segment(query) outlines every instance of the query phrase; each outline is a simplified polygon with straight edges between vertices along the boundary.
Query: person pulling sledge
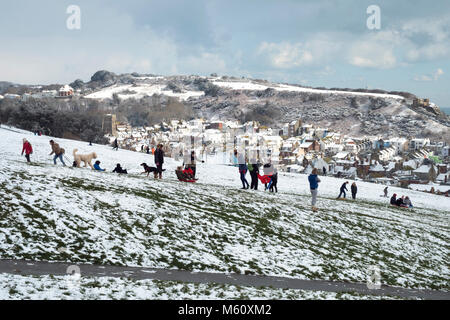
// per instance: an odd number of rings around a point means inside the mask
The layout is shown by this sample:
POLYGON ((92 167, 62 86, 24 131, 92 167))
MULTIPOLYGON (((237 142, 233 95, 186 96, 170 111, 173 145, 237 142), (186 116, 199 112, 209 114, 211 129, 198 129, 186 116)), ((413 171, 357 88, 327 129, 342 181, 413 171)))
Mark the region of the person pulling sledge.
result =
POLYGON ((63 159, 63 156, 65 152, 64 148, 60 148, 59 144, 55 142, 53 141, 55 140, 50 140, 50 144, 52 149, 52 151, 49 155, 54 155, 53 161, 56 166, 56 159, 58 159, 59 158, 63 165, 64 166, 66 166, 63 159))

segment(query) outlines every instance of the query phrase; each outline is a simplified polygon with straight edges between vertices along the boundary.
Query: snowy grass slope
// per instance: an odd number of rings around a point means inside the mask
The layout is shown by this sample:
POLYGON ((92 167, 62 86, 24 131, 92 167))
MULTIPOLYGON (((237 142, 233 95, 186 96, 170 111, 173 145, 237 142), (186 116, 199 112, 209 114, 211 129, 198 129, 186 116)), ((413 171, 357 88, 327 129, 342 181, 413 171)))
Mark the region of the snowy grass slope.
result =
POLYGON ((320 186, 319 213, 311 212, 306 175, 280 174, 278 194, 239 190, 240 183, 236 167, 204 164, 198 166, 199 183, 191 184, 177 182, 173 170, 178 163, 167 158, 165 177, 161 182, 139 175, 141 162, 153 163, 152 156, 123 150, 113 151, 107 146, 88 147, 86 143, 68 140, 56 139, 66 150, 69 159, 73 148, 78 148, 81 152, 96 151, 104 167, 111 171, 118 162, 132 174, 121 176, 108 172, 94 172, 89 169, 75 169, 53 165, 48 154, 50 150, 49 137, 38 137, 25 132, 0 129, 0 203, 0 258, 20 258, 36 260, 173 268, 197 271, 230 272, 284 276, 299 278, 366 282, 368 269, 371 265, 380 267, 383 283, 395 286, 448 290, 449 199, 406 189, 390 188, 393 193, 409 195, 416 206, 414 212, 386 206, 387 199, 379 197, 384 186, 358 182, 360 199, 356 202, 334 200, 342 180, 324 177, 320 186), (20 154, 22 137, 28 137, 36 151, 31 157, 35 163, 28 165, 20 154))
POLYGON ((198 299, 202 300, 219 299, 223 300, 238 299, 250 299, 254 300, 265 299, 303 300, 307 299, 348 300, 358 299, 362 300, 399 299, 395 297, 364 295, 356 293, 340 293, 263 287, 259 288, 211 283, 206 284, 171 281, 147 280, 134 280, 125 278, 105 277, 82 277, 78 280, 74 280, 71 276, 29 276, 5 274, 0 274, 0 300, 24 300, 33 299, 45 300, 49 299, 78 300, 89 300, 120 299, 133 300, 137 299, 182 300, 198 299))

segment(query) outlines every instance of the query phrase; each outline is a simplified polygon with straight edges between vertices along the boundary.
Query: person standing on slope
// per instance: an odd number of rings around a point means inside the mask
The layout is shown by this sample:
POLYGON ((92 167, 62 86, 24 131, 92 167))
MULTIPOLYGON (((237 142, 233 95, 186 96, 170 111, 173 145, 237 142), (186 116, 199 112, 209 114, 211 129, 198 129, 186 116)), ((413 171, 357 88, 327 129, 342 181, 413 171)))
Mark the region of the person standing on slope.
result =
POLYGON ((351 191, 353 200, 355 200, 356 199, 357 187, 355 182, 353 182, 351 186, 351 191))
POLYGON ((119 151, 118 150, 118 142, 116 137, 113 144, 113 150, 119 151))
POLYGON ((384 190, 384 197, 388 197, 388 187, 386 186, 384 190))
POLYGON ((337 198, 338 199, 340 198, 343 193, 344 198, 345 200, 346 196, 346 192, 344 192, 349 190, 346 187, 346 185, 350 182, 346 181, 347 182, 343 183, 340 189, 340 193, 337 198))
POLYGON ((30 162, 30 154, 34 153, 31 145, 29 141, 28 143, 28 140, 24 138, 23 141, 23 147, 21 155, 23 155, 25 151, 25 156, 27 160, 27 162, 30 162))
POLYGON ((258 186, 258 180, 259 168, 259 164, 258 162, 254 157, 250 162, 248 166, 251 178, 251 184, 250 188, 256 190, 257 190, 258 186))
POLYGON ((59 144, 56 143, 52 140, 50 140, 50 144, 52 148, 52 152, 49 155, 55 154, 53 160, 53 161, 56 166, 56 159, 58 159, 59 158, 63 165, 64 166, 66 166, 63 160, 63 156, 65 152, 66 151, 62 148, 60 148, 59 144))
POLYGON ((234 152, 235 157, 238 159, 238 164, 240 176, 241 182, 242 180, 243 188, 241 189, 247 189, 249 188, 249 184, 245 177, 248 169, 245 159, 242 153, 238 155, 238 153, 236 149, 234 152))
POLYGON ((162 179, 162 168, 164 161, 164 155, 163 146, 162 144, 158 144, 154 154, 154 161, 157 168, 157 172, 159 176, 159 179, 162 179))
POLYGON ((317 197, 318 191, 318 184, 320 181, 320 179, 318 177, 318 172, 317 168, 314 168, 311 173, 308 177, 308 179, 310 186, 310 190, 312 197, 311 203, 313 212, 318 210, 316 206, 317 197))

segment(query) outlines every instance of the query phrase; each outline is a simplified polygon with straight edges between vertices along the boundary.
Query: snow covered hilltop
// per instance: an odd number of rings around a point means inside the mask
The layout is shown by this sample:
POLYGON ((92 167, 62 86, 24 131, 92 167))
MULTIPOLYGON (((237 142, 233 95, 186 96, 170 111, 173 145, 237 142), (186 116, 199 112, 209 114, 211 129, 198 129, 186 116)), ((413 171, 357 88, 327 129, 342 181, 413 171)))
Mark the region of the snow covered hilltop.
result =
MULTIPOLYGON (((73 108, 79 98, 84 102, 80 105, 90 106, 93 100, 97 101, 95 108, 102 110, 118 110, 141 107, 151 113, 159 105, 166 105, 170 99, 175 99, 189 111, 182 111, 186 118, 202 117, 213 120, 256 120, 272 126, 302 118, 303 122, 313 123, 345 134, 360 135, 382 135, 386 137, 396 136, 425 138, 442 137, 450 141, 450 117, 442 112, 432 103, 422 107, 413 101, 420 101, 412 93, 361 89, 313 88, 289 84, 275 83, 264 80, 212 75, 208 77, 198 76, 173 76, 143 75, 135 73, 119 75, 103 70, 95 73, 87 83, 79 79, 69 85, 75 90, 72 99, 60 103, 61 107, 73 108)), ((0 95, 22 93, 22 99, 39 96, 39 91, 48 91, 48 87, 43 86, 27 87, 21 86, 20 90, 12 84, 4 83, 0 88, 0 95)), ((55 93, 61 86, 53 86, 55 93)))

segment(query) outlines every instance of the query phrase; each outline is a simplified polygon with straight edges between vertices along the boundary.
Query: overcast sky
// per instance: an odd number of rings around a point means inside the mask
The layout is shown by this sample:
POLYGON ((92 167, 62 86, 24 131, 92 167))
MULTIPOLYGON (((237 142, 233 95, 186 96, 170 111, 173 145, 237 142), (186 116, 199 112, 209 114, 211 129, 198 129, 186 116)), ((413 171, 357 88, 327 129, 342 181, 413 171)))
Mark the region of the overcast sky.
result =
POLYGON ((428 97, 442 107, 450 107, 450 0, 369 0, 193 0, 174 0, 80 1, 76 0, 2 1, 0 8, 0 80, 31 84, 67 83, 79 78, 87 82, 95 71, 105 69, 118 73, 135 72, 167 75, 180 74, 207 75, 214 72, 220 75, 246 76, 277 81, 324 87, 375 88, 409 91, 423 97, 428 97), (81 30, 69 30, 65 24, 70 15, 66 13, 68 5, 78 5, 81 10, 81 30), (369 16, 366 11, 369 5, 378 5, 381 10, 381 30, 368 30, 366 22, 369 16))

